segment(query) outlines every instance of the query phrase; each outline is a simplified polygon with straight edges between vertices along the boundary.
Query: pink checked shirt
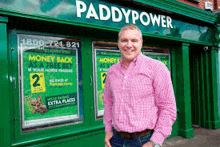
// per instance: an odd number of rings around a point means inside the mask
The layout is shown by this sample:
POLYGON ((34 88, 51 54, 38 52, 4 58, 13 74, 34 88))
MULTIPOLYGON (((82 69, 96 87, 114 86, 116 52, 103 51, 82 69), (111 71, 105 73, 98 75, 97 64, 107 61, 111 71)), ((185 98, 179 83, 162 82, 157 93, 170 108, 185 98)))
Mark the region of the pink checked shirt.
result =
POLYGON ((118 63, 110 67, 107 73, 107 77, 105 85, 104 94, 104 105, 105 109, 104 114, 104 119, 105 131, 112 131, 113 126, 117 131, 134 132, 138 132, 142 131, 146 129, 154 129, 154 132, 151 138, 152 141, 161 145, 162 146, 164 139, 170 135, 172 130, 172 126, 176 119, 176 104, 171 80, 170 73, 166 66, 161 62, 140 54, 137 58, 132 61, 127 69, 123 65, 121 61, 118 63))

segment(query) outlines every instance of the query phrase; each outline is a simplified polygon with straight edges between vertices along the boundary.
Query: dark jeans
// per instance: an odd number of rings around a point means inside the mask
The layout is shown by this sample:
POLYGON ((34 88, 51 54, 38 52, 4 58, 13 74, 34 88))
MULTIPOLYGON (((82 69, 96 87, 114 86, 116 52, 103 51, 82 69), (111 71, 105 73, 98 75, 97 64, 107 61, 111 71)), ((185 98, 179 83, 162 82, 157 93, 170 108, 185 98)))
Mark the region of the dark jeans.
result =
POLYGON ((117 134, 116 133, 114 129, 113 130, 113 136, 110 141, 110 142, 112 146, 113 147, 142 147, 143 145, 149 141, 152 135, 152 133, 151 132, 143 136, 134 138, 135 139, 130 139, 128 140, 123 138, 117 134))

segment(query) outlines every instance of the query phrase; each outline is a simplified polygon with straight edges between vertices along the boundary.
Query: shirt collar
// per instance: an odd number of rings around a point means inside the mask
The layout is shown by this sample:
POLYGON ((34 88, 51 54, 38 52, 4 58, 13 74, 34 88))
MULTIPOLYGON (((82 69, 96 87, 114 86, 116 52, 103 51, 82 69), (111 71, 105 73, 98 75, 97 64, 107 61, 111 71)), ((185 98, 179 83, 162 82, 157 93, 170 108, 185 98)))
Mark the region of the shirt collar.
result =
MULTIPOLYGON (((140 61, 140 57, 141 58, 143 54, 141 53, 130 63, 135 63, 135 65, 138 61, 139 59, 140 61)), ((121 64, 122 66, 123 64, 122 63, 123 59, 122 55, 119 60, 121 64)))

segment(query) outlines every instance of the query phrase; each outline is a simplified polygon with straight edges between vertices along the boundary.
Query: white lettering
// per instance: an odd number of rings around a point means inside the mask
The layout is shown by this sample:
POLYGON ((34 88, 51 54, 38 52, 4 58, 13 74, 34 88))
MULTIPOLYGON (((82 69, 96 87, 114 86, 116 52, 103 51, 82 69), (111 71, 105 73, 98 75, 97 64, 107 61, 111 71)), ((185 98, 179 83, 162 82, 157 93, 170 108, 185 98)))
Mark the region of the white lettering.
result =
POLYGON ((107 6, 100 4, 99 5, 99 10, 100 20, 108 20, 110 18, 111 14, 110 10, 107 6), (106 16, 104 16, 104 11, 103 13, 104 9, 106 13, 106 16))
POLYGON ((84 2, 80 1, 76 1, 77 15, 77 17, 81 18, 81 13, 85 12, 87 8, 86 9, 86 4, 84 2), (81 6, 82 6, 82 7, 81 8, 81 6))
POLYGON ((112 12, 112 21, 115 22, 120 22, 122 19, 122 14, 120 10, 121 9, 119 9, 116 7, 112 6, 111 8, 112 12), (118 18, 116 18, 116 11, 118 14, 118 18))
POLYGON ((92 17, 93 17, 98 20, 99 18, 92 3, 91 2, 87 13, 86 18, 89 19, 92 17))
POLYGON ((158 15, 158 18, 155 14, 154 17, 152 13, 150 13, 150 17, 152 22, 153 27, 155 25, 155 21, 156 21, 159 28, 160 25, 160 15, 158 15))
POLYGON ((88 19, 92 18, 97 20, 106 21, 110 19, 111 17, 113 23, 114 22, 121 22, 122 20, 125 21, 121 23, 131 23, 131 22, 136 25, 137 21, 140 21, 143 26, 148 26, 151 22, 152 26, 153 26, 157 25, 158 27, 169 28, 173 28, 172 23, 172 18, 169 16, 162 15, 158 14, 158 15, 150 13, 144 12, 145 11, 141 12, 135 10, 124 8, 119 8, 115 6, 108 7, 108 6, 103 4, 99 4, 96 6, 94 7, 93 3, 88 3, 88 4, 82 1, 78 0, 76 0, 76 13, 78 18, 81 18, 83 13, 85 13, 86 17, 86 19, 88 19), (95 9, 95 7, 99 8, 97 9, 95 9))
POLYGON ((53 101, 49 101, 48 104, 49 105, 61 104, 61 101, 59 100, 55 100, 53 101))
POLYGON ((137 11, 132 10, 132 23, 135 24, 135 22, 139 17, 139 15, 137 11))
POLYGON ((64 99, 63 98, 62 103, 66 103, 75 102, 75 98, 70 98, 68 99, 64 99))
POLYGON ((162 27, 166 27, 166 25, 165 22, 166 24, 165 16, 163 15, 161 15, 161 23, 162 27))
POLYGON ((167 16, 167 28, 173 28, 172 24, 172 20, 170 16, 167 16))
POLYGON ((121 8, 122 11, 125 17, 125 22, 128 23, 129 23, 129 17, 131 10, 129 10, 126 12, 124 8, 121 8))
POLYGON ((149 25, 150 21, 150 18, 148 14, 149 13, 143 12, 140 14, 140 22, 145 26, 149 25), (144 21, 143 16, 146 16, 147 20, 146 22, 144 21))

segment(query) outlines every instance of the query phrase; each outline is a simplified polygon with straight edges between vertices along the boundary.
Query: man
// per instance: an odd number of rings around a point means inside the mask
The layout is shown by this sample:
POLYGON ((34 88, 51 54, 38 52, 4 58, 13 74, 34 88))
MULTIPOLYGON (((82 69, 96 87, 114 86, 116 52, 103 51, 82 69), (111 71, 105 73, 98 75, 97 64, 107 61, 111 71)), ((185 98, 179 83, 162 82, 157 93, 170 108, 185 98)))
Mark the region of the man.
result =
POLYGON ((119 32, 118 46, 121 53, 120 62, 110 67, 107 73, 107 77, 104 92, 104 108, 105 106, 104 118, 105 132, 106 130, 105 139, 105 147, 127 147, 125 146, 134 147, 158 147, 162 146, 164 139, 171 134, 172 126, 176 118, 176 104, 171 80, 170 73, 166 66, 161 62, 142 55, 141 50, 143 42, 140 29, 135 25, 126 25, 119 32))

